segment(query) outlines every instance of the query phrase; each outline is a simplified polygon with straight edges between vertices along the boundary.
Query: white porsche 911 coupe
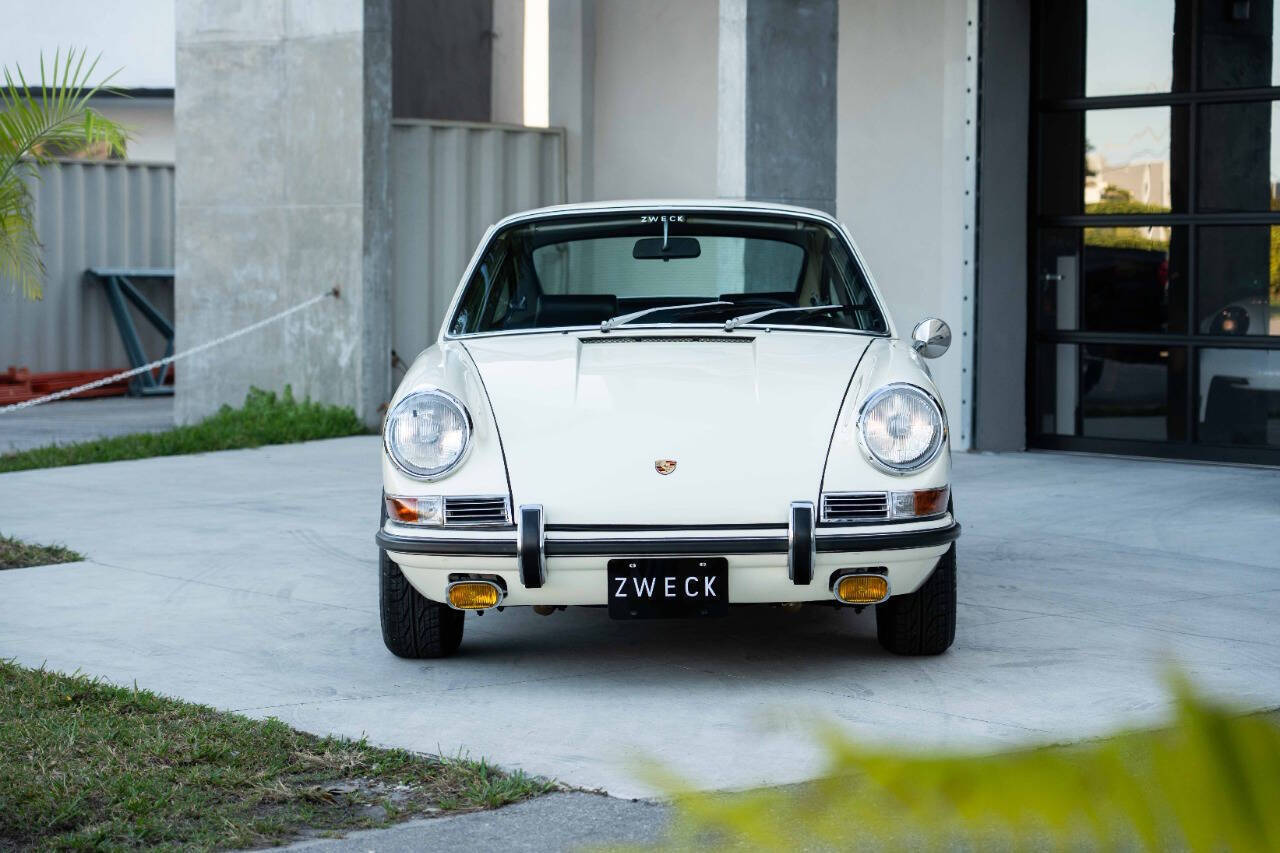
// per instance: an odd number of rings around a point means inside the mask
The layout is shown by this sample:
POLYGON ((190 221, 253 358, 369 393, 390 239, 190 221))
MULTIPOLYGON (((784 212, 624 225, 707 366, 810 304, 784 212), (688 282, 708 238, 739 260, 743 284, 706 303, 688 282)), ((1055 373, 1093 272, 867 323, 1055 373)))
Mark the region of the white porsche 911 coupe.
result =
POLYGON ((952 337, 945 322, 921 321, 908 341, 900 338, 846 230, 824 212, 770 204, 678 201, 572 205, 530 211, 506 218, 486 233, 457 290, 436 343, 416 357, 390 403, 383 430, 383 520, 379 530, 381 621, 386 647, 400 657, 441 657, 460 648, 465 612, 527 605, 544 614, 570 606, 603 606, 616 619, 722 616, 737 605, 875 607, 879 642, 892 653, 939 654, 953 643, 956 613, 956 523, 952 506, 947 418, 925 360, 945 353, 952 337))

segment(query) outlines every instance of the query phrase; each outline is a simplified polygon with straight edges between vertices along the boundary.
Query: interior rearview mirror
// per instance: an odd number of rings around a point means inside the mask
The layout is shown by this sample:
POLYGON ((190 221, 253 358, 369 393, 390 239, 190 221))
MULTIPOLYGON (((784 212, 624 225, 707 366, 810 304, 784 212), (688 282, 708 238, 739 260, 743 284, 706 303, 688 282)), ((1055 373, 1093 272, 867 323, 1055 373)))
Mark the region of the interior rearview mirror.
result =
POLYGON ((660 259, 665 260, 695 258, 700 257, 700 242, 694 237, 654 237, 652 238, 642 238, 636 241, 633 250, 633 259, 660 259))
POLYGON ((946 353, 951 345, 952 335, 949 325, 943 320, 936 318, 927 318, 916 325, 912 332, 912 347, 925 359, 935 359, 946 353))

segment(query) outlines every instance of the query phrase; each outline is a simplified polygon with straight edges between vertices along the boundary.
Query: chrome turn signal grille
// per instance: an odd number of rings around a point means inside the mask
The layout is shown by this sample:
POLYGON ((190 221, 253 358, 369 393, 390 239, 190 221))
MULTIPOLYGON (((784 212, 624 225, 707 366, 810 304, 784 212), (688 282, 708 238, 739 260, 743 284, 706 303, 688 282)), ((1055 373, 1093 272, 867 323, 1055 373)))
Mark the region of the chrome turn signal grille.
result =
POLYGON ((859 522, 870 522, 888 519, 888 497, 886 492, 867 492, 865 493, 831 493, 823 494, 821 500, 821 519, 822 523, 859 522))
POLYGON ((491 496, 459 497, 445 496, 444 501, 444 521, 446 526, 457 525, 506 525, 511 523, 507 499, 505 496, 491 496))

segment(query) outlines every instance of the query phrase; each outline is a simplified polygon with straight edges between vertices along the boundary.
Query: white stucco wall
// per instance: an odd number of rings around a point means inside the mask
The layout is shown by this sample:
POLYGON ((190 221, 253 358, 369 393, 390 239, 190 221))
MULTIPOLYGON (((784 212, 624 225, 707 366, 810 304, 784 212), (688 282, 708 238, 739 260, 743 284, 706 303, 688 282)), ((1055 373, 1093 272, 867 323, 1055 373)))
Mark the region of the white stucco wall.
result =
POLYGON ((903 335, 925 316, 938 316, 950 322, 954 336, 952 350, 930 365, 943 391, 953 434, 953 446, 961 447, 962 350, 967 330, 963 326, 964 245, 972 236, 965 229, 965 135, 966 0, 841 0, 839 15, 837 179, 837 214, 855 236, 903 335))
POLYGON ((174 101, 169 98, 103 98, 94 100, 93 107, 104 116, 125 126, 131 135, 126 147, 127 160, 156 163, 174 163, 174 101))
POLYGON ((596 8, 594 96, 594 198, 601 199, 648 197, 712 197, 716 196, 717 141, 717 45, 719 38, 717 0, 600 0, 596 8))

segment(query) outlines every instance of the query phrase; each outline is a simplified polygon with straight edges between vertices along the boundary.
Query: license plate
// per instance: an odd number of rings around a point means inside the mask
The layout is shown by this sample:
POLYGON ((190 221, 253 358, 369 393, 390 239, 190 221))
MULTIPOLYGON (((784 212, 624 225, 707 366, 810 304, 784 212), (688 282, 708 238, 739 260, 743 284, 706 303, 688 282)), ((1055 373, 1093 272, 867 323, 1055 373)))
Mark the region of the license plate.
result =
POLYGON ((693 557, 695 558, 615 559, 608 562, 608 603, 610 617, 615 619, 678 618, 728 615, 728 572, 727 559, 720 557, 693 557))

